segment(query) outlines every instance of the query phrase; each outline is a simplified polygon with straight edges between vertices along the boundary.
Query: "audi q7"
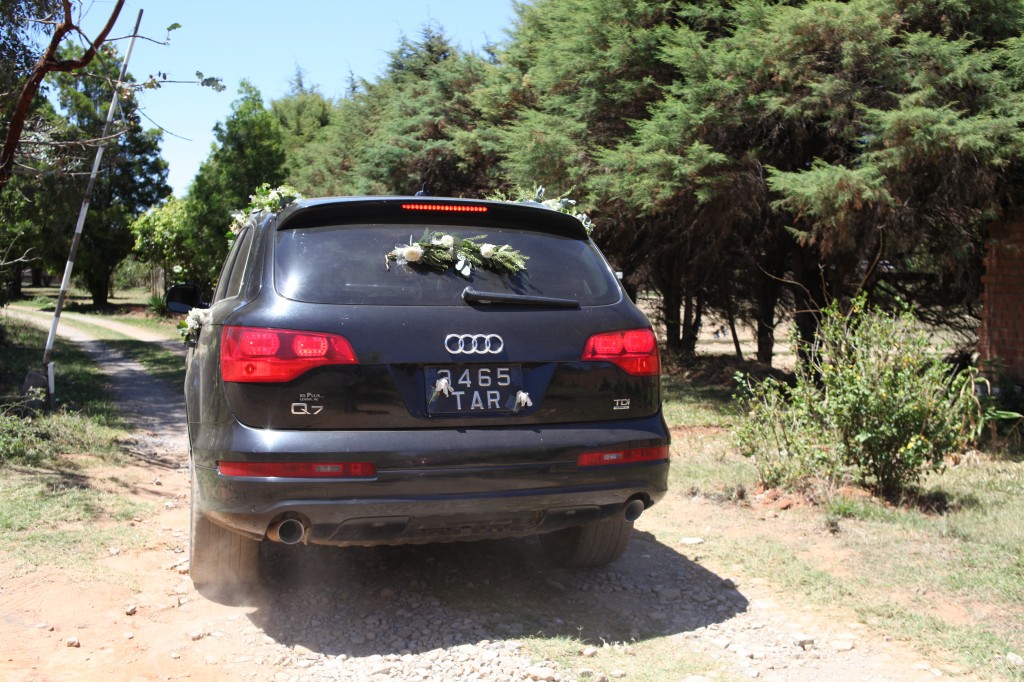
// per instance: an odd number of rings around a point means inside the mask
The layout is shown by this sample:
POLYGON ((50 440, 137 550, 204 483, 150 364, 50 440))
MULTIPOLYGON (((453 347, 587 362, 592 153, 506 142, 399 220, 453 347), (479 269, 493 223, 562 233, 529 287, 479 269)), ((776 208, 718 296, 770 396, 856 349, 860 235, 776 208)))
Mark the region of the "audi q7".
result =
POLYGON ((260 542, 375 545, 537 536, 552 560, 566 566, 598 566, 617 559, 626 548, 635 519, 666 492, 670 439, 661 413, 658 346, 649 322, 628 296, 579 219, 537 204, 415 197, 299 200, 278 212, 253 216, 235 238, 208 310, 173 288, 167 297, 180 312, 192 309, 198 331, 188 355, 185 389, 192 475, 191 573, 197 585, 254 579, 260 542))

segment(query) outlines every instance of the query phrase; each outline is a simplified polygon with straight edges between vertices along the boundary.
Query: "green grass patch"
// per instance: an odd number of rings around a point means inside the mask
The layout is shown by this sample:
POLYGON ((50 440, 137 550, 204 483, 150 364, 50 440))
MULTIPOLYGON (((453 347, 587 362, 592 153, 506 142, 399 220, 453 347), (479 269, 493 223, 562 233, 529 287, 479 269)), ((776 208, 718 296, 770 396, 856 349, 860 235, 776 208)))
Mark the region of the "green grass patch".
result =
MULTIPOLYGON (((81 315, 63 320, 63 324, 81 330, 146 367, 154 378, 179 385, 184 383, 185 367, 182 356, 158 344, 133 339, 120 332, 83 320, 81 315)), ((116 321, 152 331, 157 330, 167 333, 168 340, 177 340, 179 336, 172 322, 150 323, 144 318, 115 317, 116 321)), ((66 372, 64 355, 79 360, 87 357, 72 344, 58 340, 58 352, 54 356, 60 374, 66 372)), ((22 327, 17 331, 30 337, 41 335, 44 346, 46 334, 33 327, 9 320, 9 325, 22 327)), ((31 355, 21 358, 21 362, 31 362, 31 355)), ((61 384, 56 390, 59 396, 64 392, 61 384)), ((107 378, 97 372, 98 376, 107 384, 107 378)), ((12 372, 12 379, 17 375, 12 372)), ((43 355, 40 349, 39 358, 43 355)))
MULTIPOLYGON (((141 287, 118 291, 108 299, 108 311, 123 313, 147 307, 151 295, 148 289, 141 287)), ((37 287, 27 286, 22 287, 22 298, 16 302, 21 305, 30 305, 42 310, 54 310, 60 289, 59 283, 52 286, 37 287)), ((64 310, 76 312, 95 312, 90 294, 85 290, 78 287, 72 286, 65 297, 64 310)))
POLYGON ((0 478, 0 541, 6 553, 24 562, 35 565, 74 566, 83 561, 91 561, 106 555, 109 547, 127 548, 138 545, 137 535, 132 528, 112 523, 150 515, 153 510, 147 505, 133 502, 119 485, 110 479, 100 482, 101 486, 71 461, 61 460, 67 466, 49 468, 5 467, 0 478))
POLYGON ((60 568, 72 568, 90 571, 95 570, 90 564, 108 555, 110 547, 120 550, 136 549, 144 545, 143 535, 132 526, 117 525, 108 527, 95 528, 41 529, 13 535, 9 538, 5 538, 7 554, 21 562, 35 566, 45 565, 60 568))
POLYGON ((726 427, 736 424, 737 419, 737 411, 731 402, 731 390, 718 386, 700 386, 678 376, 664 375, 662 379, 662 399, 665 418, 670 427, 705 427, 709 426, 726 427))
POLYGON ((176 386, 184 385, 186 367, 183 357, 156 344, 126 339, 107 342, 110 346, 143 365, 153 378, 171 383, 176 386))
POLYGON ((676 429, 673 434, 672 457, 670 472, 670 489, 682 492, 689 496, 700 495, 716 499, 737 500, 745 499, 756 486, 758 472, 749 460, 730 454, 733 440, 730 432, 724 429, 710 429, 698 427, 694 429, 676 429))
MULTIPOLYGON (((41 425, 41 432, 57 440, 56 453, 81 451, 100 446, 100 441, 111 436, 102 428, 123 429, 128 425, 109 397, 109 379, 96 368, 86 353, 73 344, 65 342, 58 338, 55 343, 53 357, 55 363, 57 412, 34 417, 32 422, 41 425)), ((0 326, 3 330, 0 357, 0 392, 4 406, 19 401, 23 382, 30 369, 38 370, 41 366, 47 335, 46 331, 11 319, 0 326)))
POLYGON ((109 381, 77 346, 57 340, 55 347, 57 410, 19 416, 20 387, 29 369, 40 367, 47 332, 9 318, 3 326, 3 342, 0 354, 0 389, 7 398, 0 413, 0 546, 5 554, 28 564, 79 568, 107 554, 109 547, 130 548, 140 542, 134 529, 117 523, 150 513, 146 506, 133 502, 122 483, 115 479, 97 480, 88 470, 90 466, 117 464, 122 460, 118 443, 128 425, 107 394, 109 381))
MULTIPOLYGON (((723 519, 719 537, 711 533, 703 548, 716 565, 739 565, 745 574, 772 582, 785 592, 798 594, 815 603, 849 609, 876 631, 909 642, 926 653, 947 652, 973 672, 1024 680, 1024 671, 1007 669, 1001 654, 1024 651, 1024 560, 1019 549, 1024 545, 1024 497, 1018 483, 1024 467, 982 457, 971 464, 930 476, 918 499, 943 501, 942 511, 895 505, 864 497, 836 497, 811 508, 777 512, 755 505, 753 511, 768 518, 759 522, 739 507, 722 509, 729 519, 742 513, 748 525, 741 534, 734 533, 738 525, 723 519), (834 535, 826 530, 828 518, 834 519, 834 535)), ((723 464, 703 469, 708 474, 720 473, 717 485, 725 487, 736 478, 723 464)), ((701 485, 713 488, 713 478, 701 485)))
POLYGON ((717 671, 721 664, 713 662, 681 646, 670 637, 661 637, 639 642, 611 642, 585 643, 575 637, 527 637, 522 640, 528 650, 536 660, 548 660, 556 663, 563 669, 578 672, 586 669, 607 673, 617 670, 628 671, 628 679, 634 682, 661 682, 665 680, 681 679, 691 674, 714 671, 715 679, 728 680, 732 678, 717 671), (582 652, 589 646, 596 647, 596 652, 591 656, 583 656, 582 652))
POLYGON ((857 609, 861 619, 867 624, 887 632, 898 632, 901 639, 910 639, 932 651, 940 650, 957 652, 962 662, 971 668, 973 673, 980 673, 987 678, 998 676, 1003 679, 1024 680, 1024 674, 1007 666, 1004 660, 993 657, 993 653, 1004 654, 1008 652, 1008 642, 984 627, 954 623, 947 619, 919 611, 920 606, 909 607, 891 602, 881 602, 863 605, 857 609))
POLYGON ((909 516, 874 499, 839 496, 832 499, 826 500, 823 505, 827 517, 839 520, 844 519, 856 519, 864 521, 875 521, 891 523, 898 523, 905 522, 909 516))
POLYGON ((835 604, 851 597, 858 591, 856 581, 837 577, 826 570, 816 567, 799 557, 791 544, 768 536, 758 536, 756 543, 746 539, 735 539, 719 538, 711 540, 707 545, 713 553, 740 565, 749 574, 770 579, 774 583, 788 590, 798 591, 820 604, 835 604))
POLYGON ((169 340, 176 340, 180 341, 181 338, 177 328, 177 324, 180 317, 174 317, 164 318, 146 315, 148 316, 105 316, 120 323, 128 325, 144 330, 161 334, 169 340))

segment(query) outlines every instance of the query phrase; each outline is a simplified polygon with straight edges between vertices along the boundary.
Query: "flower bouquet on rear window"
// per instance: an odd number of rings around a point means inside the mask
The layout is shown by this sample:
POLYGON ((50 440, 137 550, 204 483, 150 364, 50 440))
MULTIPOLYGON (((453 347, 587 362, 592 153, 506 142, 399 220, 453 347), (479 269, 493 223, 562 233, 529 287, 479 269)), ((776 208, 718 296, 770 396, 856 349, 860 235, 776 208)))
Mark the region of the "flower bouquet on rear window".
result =
POLYGON ((469 277, 474 267, 481 268, 503 274, 516 274, 526 268, 527 257, 507 244, 501 246, 485 242, 486 235, 463 237, 427 228, 420 239, 414 241, 410 236, 409 244, 400 244, 386 254, 385 264, 388 268, 392 260, 402 264, 425 265, 444 272, 451 266, 464 277, 469 277))

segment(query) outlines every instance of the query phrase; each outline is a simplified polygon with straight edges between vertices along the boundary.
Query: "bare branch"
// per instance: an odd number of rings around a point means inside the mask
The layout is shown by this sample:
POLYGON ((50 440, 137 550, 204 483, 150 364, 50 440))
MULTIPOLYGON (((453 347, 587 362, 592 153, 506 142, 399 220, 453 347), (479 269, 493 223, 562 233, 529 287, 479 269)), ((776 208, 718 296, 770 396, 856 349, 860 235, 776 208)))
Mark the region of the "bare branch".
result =
POLYGON ((35 146, 44 146, 64 148, 73 147, 79 147, 98 146, 104 144, 109 141, 114 140, 126 133, 128 129, 123 129, 104 136, 86 139, 58 141, 50 140, 35 140, 29 139, 20 141, 22 145, 35 146))
POLYGON ((94 40, 89 42, 89 46, 81 58, 70 60, 61 60, 56 58, 60 45, 69 34, 75 32, 81 34, 81 30, 74 22, 71 0, 62 0, 63 19, 54 24, 54 32, 47 47, 23 85, 9 121, 6 138, 0 154, 0 193, 5 188, 13 174, 15 154, 19 145, 28 112, 45 76, 53 72, 70 72, 88 65, 95 58, 99 46, 104 43, 117 20, 125 0, 116 1, 106 24, 94 40))
POLYGON ((19 258, 11 260, 6 260, 6 253, 4 259, 0 259, 0 268, 2 268, 19 263, 26 263, 38 260, 38 257, 29 257, 29 255, 33 249, 29 247, 19 258))

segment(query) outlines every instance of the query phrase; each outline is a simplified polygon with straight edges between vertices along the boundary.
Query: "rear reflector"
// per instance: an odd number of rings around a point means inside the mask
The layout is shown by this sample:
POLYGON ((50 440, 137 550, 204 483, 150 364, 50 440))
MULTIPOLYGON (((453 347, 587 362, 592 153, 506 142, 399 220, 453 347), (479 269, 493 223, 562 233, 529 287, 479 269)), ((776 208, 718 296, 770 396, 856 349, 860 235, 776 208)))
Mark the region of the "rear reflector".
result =
POLYGON ((603 451, 584 453, 578 457, 577 466, 584 467, 629 464, 644 462, 666 460, 670 458, 669 445, 661 446, 621 450, 603 451))
POLYGON ((585 346, 581 359, 585 361, 604 361, 614 363, 630 374, 641 376, 657 376, 660 372, 660 358, 657 342, 652 329, 646 328, 597 334, 589 338, 585 346))
POLYGON ((372 478, 376 476, 376 468, 372 462, 244 462, 220 461, 218 465, 218 473, 224 476, 278 478, 372 478))
POLYGON ((416 211, 428 211, 458 213, 484 213, 488 212, 488 207, 475 205, 445 204, 421 203, 405 203, 401 205, 403 210, 416 211))
POLYGON ((221 371, 223 380, 227 382, 287 382, 316 367, 343 364, 359 364, 354 352, 348 341, 340 335, 314 332, 232 326, 224 326, 221 348, 221 371))

